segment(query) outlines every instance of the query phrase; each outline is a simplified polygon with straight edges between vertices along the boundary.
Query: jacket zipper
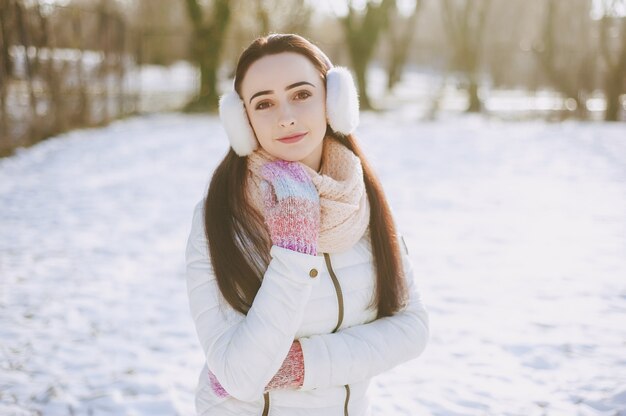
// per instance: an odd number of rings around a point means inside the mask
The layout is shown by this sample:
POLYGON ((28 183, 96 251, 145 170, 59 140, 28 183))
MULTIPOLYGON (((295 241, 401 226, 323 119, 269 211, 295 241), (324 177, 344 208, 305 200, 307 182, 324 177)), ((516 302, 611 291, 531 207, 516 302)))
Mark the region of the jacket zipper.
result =
POLYGON ((264 395, 264 407, 263 411, 262 416, 268 416, 269 414, 270 401, 269 396, 269 392, 265 392, 264 395))
POLYGON ((338 300, 339 311, 338 316, 338 320, 337 324, 335 328, 332 332, 336 332, 342 324, 344 313, 344 308, 343 297, 340 285, 336 275, 335 274, 331 264, 330 255, 327 253, 323 253, 326 263, 326 265, 334 285, 336 292, 338 300))
MULTIPOLYGON (((338 320, 337 324, 335 328, 332 332, 336 332, 342 324, 344 315, 344 306, 342 290, 337 277, 332 267, 329 253, 323 253, 325 259, 326 265, 334 285, 336 292, 338 300, 339 311, 338 316, 338 320)), ((344 405, 344 416, 348 416, 348 407, 350 395, 350 388, 348 384, 344 385, 346 392, 346 397, 344 405)))
MULTIPOLYGON (((344 312, 344 306, 342 290, 337 277, 333 270, 329 253, 323 253, 325 259, 326 265, 334 285, 336 291, 338 302, 339 311, 338 312, 338 321, 333 333, 337 331, 343 322, 344 312)), ((269 392, 264 392, 264 407, 262 416, 268 416, 269 414, 270 403, 269 392)), ((346 392, 346 397, 344 405, 344 416, 348 416, 348 407, 350 395, 350 388, 348 384, 344 385, 346 392)))

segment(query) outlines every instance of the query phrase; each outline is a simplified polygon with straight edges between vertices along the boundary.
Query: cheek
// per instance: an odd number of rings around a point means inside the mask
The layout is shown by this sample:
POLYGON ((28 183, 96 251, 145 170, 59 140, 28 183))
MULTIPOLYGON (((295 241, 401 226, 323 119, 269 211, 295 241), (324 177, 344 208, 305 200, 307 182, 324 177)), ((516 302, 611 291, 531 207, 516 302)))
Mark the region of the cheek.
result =
POLYGON ((267 112, 263 113, 264 112, 256 112, 251 115, 249 113, 248 117, 253 128, 257 136, 263 133, 267 128, 271 121, 269 117, 267 112))
POLYGON ((319 97, 314 100, 308 100, 308 102, 300 107, 302 115, 308 119, 314 121, 318 121, 322 120, 325 124, 326 114, 326 110, 325 101, 319 97))

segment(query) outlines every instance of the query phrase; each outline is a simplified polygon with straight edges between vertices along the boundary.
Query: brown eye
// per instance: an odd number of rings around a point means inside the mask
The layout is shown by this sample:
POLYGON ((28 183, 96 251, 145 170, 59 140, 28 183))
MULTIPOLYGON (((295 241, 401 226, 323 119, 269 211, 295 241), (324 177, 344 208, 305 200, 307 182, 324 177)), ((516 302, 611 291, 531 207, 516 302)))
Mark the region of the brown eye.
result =
POLYGON ((301 91, 295 96, 301 99, 305 99, 311 96, 313 94, 311 94, 307 91, 301 91))
POLYGON ((269 104, 269 103, 264 101, 260 103, 258 103, 255 107, 255 109, 260 110, 267 108, 268 107, 263 107, 264 104, 269 104))

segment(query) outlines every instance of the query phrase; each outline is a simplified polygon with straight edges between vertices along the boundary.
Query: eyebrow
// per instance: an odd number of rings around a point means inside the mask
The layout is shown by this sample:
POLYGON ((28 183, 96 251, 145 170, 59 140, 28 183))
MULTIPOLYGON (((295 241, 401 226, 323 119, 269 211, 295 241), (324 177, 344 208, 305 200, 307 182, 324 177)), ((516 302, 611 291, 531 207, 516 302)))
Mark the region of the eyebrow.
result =
MULTIPOLYGON (((285 91, 299 86, 307 84, 315 88, 315 87, 312 83, 305 81, 301 81, 290 85, 285 88, 285 91)), ((249 103, 256 97, 262 95, 275 93, 274 92, 273 90, 264 90, 256 93, 251 97, 249 103)))

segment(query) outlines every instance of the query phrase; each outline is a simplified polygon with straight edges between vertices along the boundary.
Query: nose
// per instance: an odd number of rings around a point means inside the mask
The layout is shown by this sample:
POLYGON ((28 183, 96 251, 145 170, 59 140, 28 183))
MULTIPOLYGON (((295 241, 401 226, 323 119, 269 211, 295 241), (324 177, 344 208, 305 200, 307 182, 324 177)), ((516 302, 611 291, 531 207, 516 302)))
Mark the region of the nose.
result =
POLYGON ((288 105, 283 105, 279 120, 279 123, 281 127, 286 127, 291 126, 295 124, 295 119, 291 110, 288 105))

